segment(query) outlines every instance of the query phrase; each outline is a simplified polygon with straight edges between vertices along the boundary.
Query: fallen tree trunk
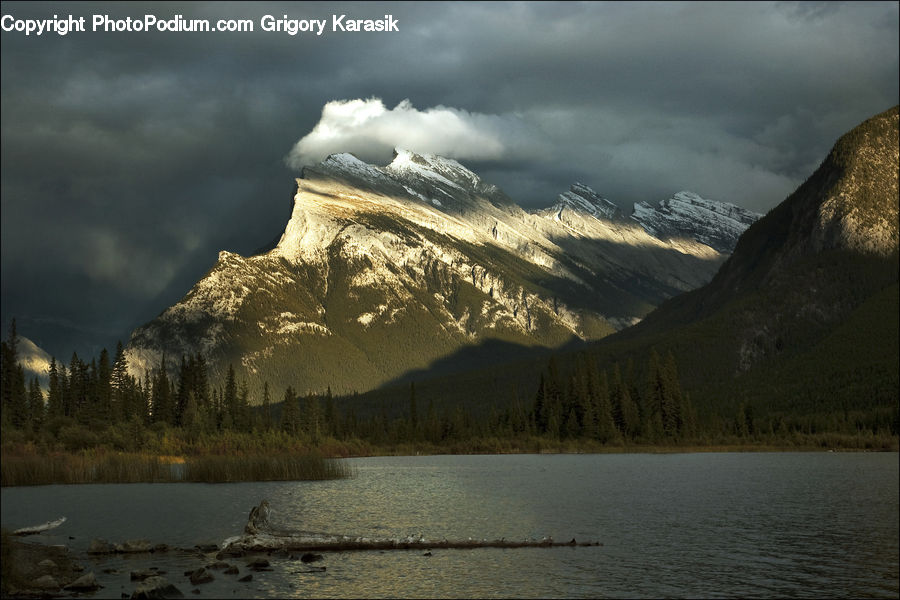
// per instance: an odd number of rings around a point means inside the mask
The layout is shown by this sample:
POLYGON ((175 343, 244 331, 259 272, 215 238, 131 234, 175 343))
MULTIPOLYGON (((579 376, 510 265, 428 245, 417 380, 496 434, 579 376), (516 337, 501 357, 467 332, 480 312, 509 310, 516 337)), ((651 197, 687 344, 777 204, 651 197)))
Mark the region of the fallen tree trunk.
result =
POLYGON ((37 534, 58 527, 64 523, 67 519, 66 517, 62 517, 54 521, 49 521, 44 524, 21 528, 14 531, 12 535, 19 536, 23 536, 37 534))
POLYGON ((398 539, 384 539, 348 536, 313 532, 278 530, 269 524, 269 503, 264 499, 260 505, 252 509, 243 535, 226 539, 220 548, 224 555, 254 552, 283 551, 342 551, 365 550, 408 550, 500 548, 600 546, 600 542, 577 542, 574 538, 566 542, 555 542, 552 538, 515 540, 500 539, 496 540, 477 540, 473 539, 461 540, 429 540, 422 537, 410 537, 398 539))

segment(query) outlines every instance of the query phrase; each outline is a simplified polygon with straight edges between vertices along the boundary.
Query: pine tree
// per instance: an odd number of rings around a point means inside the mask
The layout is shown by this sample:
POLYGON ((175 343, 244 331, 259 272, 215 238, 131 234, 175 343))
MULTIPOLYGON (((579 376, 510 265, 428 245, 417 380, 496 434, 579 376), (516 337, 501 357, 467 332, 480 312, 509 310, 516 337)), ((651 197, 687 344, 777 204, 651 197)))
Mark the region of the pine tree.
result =
POLYGON ((288 385, 283 399, 281 417, 281 429, 289 435, 296 436, 299 431, 299 418, 297 402, 293 389, 288 385))
POLYGON ((80 359, 74 351, 70 362, 68 380, 67 393, 65 397, 66 416, 72 417, 83 423, 86 422, 88 416, 85 410, 87 390, 87 365, 80 359))
POLYGON ((682 431, 683 419, 681 411, 683 403, 682 394, 674 356, 670 350, 667 354, 665 363, 662 367, 660 374, 662 381, 662 387, 664 391, 661 404, 662 408, 663 425, 667 436, 678 436, 682 431))
POLYGON ((416 397, 415 386, 414 382, 410 382, 410 387, 409 421, 408 423, 410 432, 410 437, 413 441, 417 438, 418 426, 418 421, 416 397))
POLYGON ((165 355, 163 354, 161 361, 153 381, 151 396, 151 418, 154 423, 165 423, 170 425, 174 424, 174 400, 170 384, 167 373, 165 355))
MULTIPOLYGON (((15 399, 18 358, 17 352, 18 340, 16 330, 16 320, 12 319, 7 340, 0 343, 0 412, 3 424, 15 425, 16 421, 24 421, 24 414, 16 414, 18 401, 15 399)), ((17 410, 21 411, 25 409, 24 404, 17 410)))
POLYGON ((319 401, 317 396, 310 393, 305 397, 303 416, 302 420, 305 433, 311 438, 314 443, 318 443, 321 435, 321 410, 319 401))
POLYGON ((29 384, 28 396, 29 400, 28 413, 30 424, 33 431, 39 431, 45 420, 45 409, 44 396, 39 383, 37 377, 33 377, 29 384))
POLYGON ((428 406, 426 415, 425 434, 427 440, 432 443, 437 443, 441 441, 442 435, 441 424, 434 407, 433 400, 429 398, 428 406))
POLYGON ((246 382, 242 380, 239 385, 237 397, 237 410, 235 422, 237 431, 249 432, 252 428, 252 419, 249 402, 249 391, 246 382))
POLYGON ((97 378, 96 382, 98 406, 99 410, 99 422, 108 423, 114 422, 112 411, 113 404, 111 380, 112 374, 112 366, 109 360, 109 353, 104 347, 101 351, 97 367, 97 378))
POLYGON ((49 372, 47 414, 48 418, 60 417, 64 414, 61 388, 60 384, 58 367, 55 358, 51 357, 49 372))
POLYGON ((546 418, 547 388, 543 371, 540 375, 540 379, 532 410, 532 417, 537 433, 542 433, 546 432, 547 426, 546 418))
POLYGON ((128 375, 127 366, 127 361, 121 341, 118 341, 110 378, 111 398, 110 415, 112 422, 119 422, 128 421, 134 412, 133 408, 130 404, 128 375))
POLYGON ((619 433, 613 415, 613 411, 610 396, 608 378, 607 372, 604 370, 599 377, 599 382, 597 388, 597 438, 600 442, 605 444, 617 441, 619 438, 619 433))
POLYGON ((326 391, 325 406, 325 413, 323 425, 324 430, 324 434, 336 437, 340 437, 340 427, 335 400, 332 394, 330 386, 328 386, 326 391))
POLYGON ((184 354, 182 354, 174 406, 174 424, 179 427, 184 424, 184 415, 186 410, 189 397, 192 391, 192 373, 190 372, 188 362, 184 354))
POLYGON ((265 381, 263 390, 262 411, 262 427, 264 431, 269 431, 272 429, 273 425, 271 401, 268 381, 265 381))
POLYGON ((235 429, 237 422, 241 419, 238 415, 238 399, 236 378, 233 365, 229 364, 226 380, 224 394, 222 401, 224 406, 223 427, 227 429, 235 429))
POLYGON ((613 378, 611 394, 611 403, 614 419, 618 430, 625 439, 633 438, 639 419, 638 410, 632 399, 628 389, 622 379, 618 363, 615 363, 613 371, 613 378))

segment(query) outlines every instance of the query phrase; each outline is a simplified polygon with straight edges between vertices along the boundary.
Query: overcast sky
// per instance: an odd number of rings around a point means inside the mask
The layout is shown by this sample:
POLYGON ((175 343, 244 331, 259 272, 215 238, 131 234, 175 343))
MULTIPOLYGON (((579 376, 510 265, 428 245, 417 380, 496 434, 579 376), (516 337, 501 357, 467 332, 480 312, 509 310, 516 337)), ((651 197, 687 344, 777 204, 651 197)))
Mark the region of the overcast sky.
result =
POLYGON ((180 298, 215 262, 219 249, 248 254, 278 237, 287 221, 297 167, 336 151, 353 151, 362 158, 385 164, 394 145, 452 156, 500 187, 523 206, 545 206, 578 180, 626 208, 634 201, 659 201, 682 189, 763 212, 780 202, 814 170, 840 135, 866 118, 898 103, 898 3, 487 3, 365 3, 51 4, 2 2, 2 13, 18 20, 85 16, 86 33, 28 35, 14 30, 2 33, 2 315, 4 332, 15 315, 21 332, 67 363, 73 350, 90 355, 109 347, 180 298), (251 19, 254 33, 91 32, 94 14, 134 18, 251 19), (400 31, 385 33, 332 32, 332 14, 364 19, 393 15, 400 31), (261 31, 263 16, 328 20, 323 35, 261 31))

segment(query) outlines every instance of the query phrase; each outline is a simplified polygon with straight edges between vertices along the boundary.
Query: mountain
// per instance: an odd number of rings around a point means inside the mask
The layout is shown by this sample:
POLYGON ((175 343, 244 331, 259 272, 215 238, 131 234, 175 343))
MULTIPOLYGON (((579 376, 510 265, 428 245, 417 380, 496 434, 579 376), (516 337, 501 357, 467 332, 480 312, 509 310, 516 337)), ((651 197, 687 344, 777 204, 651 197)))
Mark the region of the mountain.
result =
POLYGON ((621 212, 618 206, 612 202, 602 197, 589 187, 577 182, 571 186, 569 191, 560 195, 558 201, 550 210, 558 213, 565 209, 584 212, 600 220, 609 220, 621 218, 621 212))
POLYGON ((527 213, 500 190, 454 160, 397 149, 392 162, 383 168, 365 163, 350 154, 335 154, 301 173, 286 230, 272 249, 249 258, 222 251, 216 264, 179 302, 133 333, 126 350, 131 372, 140 376, 158 365, 163 355, 174 361, 186 354, 203 353, 215 378, 222 376, 229 363, 251 380, 304 390, 365 391, 413 372, 435 368, 450 372, 476 362, 500 361, 541 348, 559 348, 569 343, 596 340, 637 321, 664 300, 708 281, 728 255, 690 237, 654 236, 587 187, 577 183, 551 208, 527 213))
POLYGON ((25 381, 28 382, 37 377, 41 386, 46 390, 48 386, 51 357, 48 353, 38 346, 29 338, 19 335, 17 350, 18 362, 23 366, 25 373, 25 381))
POLYGON ((664 200, 656 207, 646 202, 636 203, 631 218, 637 222, 649 233, 657 238, 676 237, 684 237, 697 240, 712 247, 721 252, 731 252, 741 234, 753 223, 759 219, 761 215, 731 204, 707 200, 692 192, 683 191, 676 194, 670 199, 664 200))
POLYGON ((735 406, 739 402, 756 406, 758 414, 808 414, 813 428, 852 420, 855 411, 868 411, 889 424, 896 416, 900 302, 898 298, 898 217, 898 107, 871 118, 841 137, 816 171, 789 197, 742 233, 732 254, 709 284, 665 302, 635 327, 604 340, 596 349, 609 362, 632 352, 637 357, 652 347, 673 351, 691 392, 709 405, 735 406))

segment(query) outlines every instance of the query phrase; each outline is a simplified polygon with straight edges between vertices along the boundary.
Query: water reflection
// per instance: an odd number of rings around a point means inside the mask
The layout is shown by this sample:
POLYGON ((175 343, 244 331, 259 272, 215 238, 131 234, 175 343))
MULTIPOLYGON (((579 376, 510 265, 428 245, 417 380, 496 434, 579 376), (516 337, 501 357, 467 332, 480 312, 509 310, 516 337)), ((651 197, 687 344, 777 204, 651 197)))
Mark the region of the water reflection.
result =
MULTIPOLYGON (((892 454, 743 454, 396 457, 352 460, 358 476, 348 480, 287 483, 54 486, 2 489, 2 524, 13 529, 65 515, 70 520, 43 541, 65 543, 82 552, 94 536, 116 541, 142 537, 180 547, 224 539, 241 531, 250 508, 266 497, 273 508, 272 520, 287 528, 382 537, 422 535, 428 538, 515 538, 552 536, 557 540, 600 540, 600 548, 434 550, 431 557, 420 551, 328 553, 325 557, 326 572, 310 572, 308 565, 288 557, 271 557, 273 572, 256 573, 249 584, 236 581, 247 572, 246 561, 233 558, 240 575, 216 574, 216 581, 196 587, 200 597, 460 597, 855 596, 898 597, 898 455, 892 454)), ((134 589, 128 571, 152 564, 162 567, 187 596, 193 588, 181 573, 201 565, 199 558, 172 553, 162 557, 114 557, 85 563, 107 586, 94 597, 115 598, 134 589)))

